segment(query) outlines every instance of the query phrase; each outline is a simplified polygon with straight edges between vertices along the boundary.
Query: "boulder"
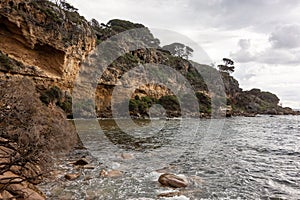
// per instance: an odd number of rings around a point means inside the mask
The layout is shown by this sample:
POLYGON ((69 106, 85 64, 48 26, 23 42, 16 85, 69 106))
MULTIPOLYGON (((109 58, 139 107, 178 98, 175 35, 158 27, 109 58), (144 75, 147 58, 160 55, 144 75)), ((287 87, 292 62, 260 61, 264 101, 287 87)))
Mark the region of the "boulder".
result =
POLYGON ((178 176, 173 174, 165 173, 160 176, 158 180, 161 185, 174 188, 178 188, 187 187, 188 185, 188 184, 187 180, 184 179, 178 176))
POLYGON ((66 174, 64 177, 68 180, 74 180, 80 177, 81 174, 79 173, 68 173, 70 174, 66 174))
POLYGON ((80 165, 81 166, 89 164, 89 162, 86 158, 82 158, 73 163, 75 165, 80 165))
POLYGON ((103 170, 100 171, 100 176, 110 178, 115 178, 120 177, 124 174, 120 171, 118 170, 113 170, 107 171, 103 169, 103 170))
POLYGON ((132 154, 126 153, 122 153, 121 156, 123 159, 128 160, 129 160, 134 158, 132 154))
POLYGON ((45 195, 41 192, 33 185, 27 182, 21 182, 23 183, 13 184, 9 184, 11 185, 7 186, 7 190, 11 193, 16 195, 17 196, 22 197, 19 199, 32 200, 44 200, 46 199, 45 195))
POLYGON ((0 199, 6 200, 15 199, 13 198, 14 196, 12 194, 5 190, 3 191, 2 191, 0 195, 0 199))

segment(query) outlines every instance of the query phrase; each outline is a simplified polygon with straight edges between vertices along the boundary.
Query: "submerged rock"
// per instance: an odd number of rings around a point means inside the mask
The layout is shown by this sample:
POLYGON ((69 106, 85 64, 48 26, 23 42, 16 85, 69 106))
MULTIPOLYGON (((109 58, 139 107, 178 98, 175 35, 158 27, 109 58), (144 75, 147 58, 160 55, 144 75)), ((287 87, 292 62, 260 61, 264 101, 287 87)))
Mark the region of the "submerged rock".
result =
POLYGON ((103 169, 103 170, 100 171, 100 175, 101 177, 114 178, 120 177, 124 174, 120 171, 118 170, 113 170, 107 171, 103 169))
POLYGON ((173 174, 165 173, 160 176, 158 180, 160 184, 163 184, 161 185, 174 188, 178 188, 187 187, 188 185, 188 184, 187 180, 184 179, 180 177, 173 174))
POLYGON ((172 192, 162 193, 157 196, 159 197, 170 197, 181 196, 182 193, 179 191, 174 191, 176 192, 172 192))
POLYGON ((126 153, 122 153, 121 156, 123 159, 128 160, 129 160, 134 158, 132 154, 126 153))
POLYGON ((70 174, 66 174, 64 177, 68 180, 74 180, 80 177, 82 175, 79 173, 73 173, 75 174, 71 173, 70 174))
POLYGON ((89 162, 86 158, 82 158, 73 163, 75 165, 81 165, 81 166, 89 164, 89 162))

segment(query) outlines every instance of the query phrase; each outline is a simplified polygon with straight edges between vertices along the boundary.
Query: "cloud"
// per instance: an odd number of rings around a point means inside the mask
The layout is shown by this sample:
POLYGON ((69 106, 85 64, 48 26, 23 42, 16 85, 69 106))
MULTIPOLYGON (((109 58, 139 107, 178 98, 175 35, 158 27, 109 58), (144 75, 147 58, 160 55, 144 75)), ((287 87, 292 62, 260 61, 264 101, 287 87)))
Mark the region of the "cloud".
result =
POLYGON ((274 23, 279 24, 285 24, 293 20, 293 13, 299 16, 300 14, 295 11, 300 4, 300 1, 294 0, 270 0, 266 1, 256 0, 247 1, 233 0, 212 0, 208 1, 204 0, 142 0, 102 0, 101 3, 97 0, 82 1, 80 0, 69 0, 71 3, 80 8, 80 12, 90 19, 95 18, 101 22, 106 22, 110 19, 119 18, 143 23, 148 26, 160 28, 170 28, 178 30, 189 29, 194 29, 201 30, 206 27, 211 27, 223 30, 233 30, 250 27, 256 29, 269 28, 274 26, 274 23))
POLYGON ((295 24, 291 25, 289 23, 288 25, 284 25, 276 28, 276 29, 271 35, 269 38, 270 43, 271 43, 274 48, 285 48, 289 49, 296 48, 300 47, 300 26, 299 24, 295 24))
POLYGON ((249 50, 251 46, 251 40, 249 39, 240 39, 238 42, 239 50, 237 52, 233 53, 230 54, 230 58, 231 57, 236 61, 241 63, 245 63, 254 61, 255 58, 254 57, 250 52, 249 50))
POLYGON ((258 52, 256 51, 251 51, 251 39, 240 39, 238 42, 239 50, 230 53, 230 55, 236 62, 245 63, 253 62, 260 63, 278 65, 284 64, 285 65, 298 65, 300 62, 300 49, 296 48, 300 46, 300 26, 296 28, 294 27, 290 30, 290 26, 288 29, 283 28, 278 34, 276 31, 271 34, 269 38, 269 44, 266 44, 266 48, 263 50, 258 52), (295 30, 293 32, 291 30, 295 30), (291 35, 291 37, 288 36, 291 35))
POLYGON ((240 49, 248 50, 250 48, 251 44, 251 40, 249 39, 240 39, 238 43, 238 45, 242 48, 240 49))

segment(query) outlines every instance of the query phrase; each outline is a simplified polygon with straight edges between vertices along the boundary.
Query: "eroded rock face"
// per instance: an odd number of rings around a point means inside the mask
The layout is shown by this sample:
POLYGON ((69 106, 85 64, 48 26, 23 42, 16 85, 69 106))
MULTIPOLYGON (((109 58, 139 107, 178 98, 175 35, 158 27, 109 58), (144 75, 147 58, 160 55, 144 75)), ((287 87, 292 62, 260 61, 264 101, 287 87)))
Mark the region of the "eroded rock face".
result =
MULTIPOLYGON (((0 49, 3 53, 27 66, 33 66, 43 71, 46 76, 52 78, 59 78, 68 86, 72 84, 80 66, 80 63, 95 46, 95 37, 86 20, 80 17, 77 13, 65 11, 61 9, 54 4, 46 1, 37 2, 29 0, 24 1, 18 0, 5 0, 0 2, 0 49)), ((14 69, 15 73, 18 73, 18 69, 14 69)))

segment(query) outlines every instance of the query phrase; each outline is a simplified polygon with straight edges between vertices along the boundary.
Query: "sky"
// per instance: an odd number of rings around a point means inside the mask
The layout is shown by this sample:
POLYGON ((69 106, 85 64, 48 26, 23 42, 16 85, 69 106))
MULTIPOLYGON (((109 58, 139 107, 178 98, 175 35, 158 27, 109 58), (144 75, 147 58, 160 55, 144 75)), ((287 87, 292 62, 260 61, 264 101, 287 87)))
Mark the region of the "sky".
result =
MULTIPOLYGON (((79 9, 79 13, 84 16, 89 20, 93 18, 97 19, 100 23, 106 23, 112 19, 122 19, 143 24, 151 29, 152 28, 168 30, 182 34, 198 44, 207 54, 215 65, 221 64, 224 57, 231 58, 235 63, 235 71, 232 75, 240 82, 240 87, 246 90, 254 88, 259 88, 264 91, 269 91, 276 94, 281 100, 282 105, 298 109, 300 109, 300 1, 296 0, 205 0, 89 0, 85 1, 79 0, 69 0, 67 1, 79 9)), ((166 44, 171 41, 162 39, 158 36, 162 44, 166 44)))

